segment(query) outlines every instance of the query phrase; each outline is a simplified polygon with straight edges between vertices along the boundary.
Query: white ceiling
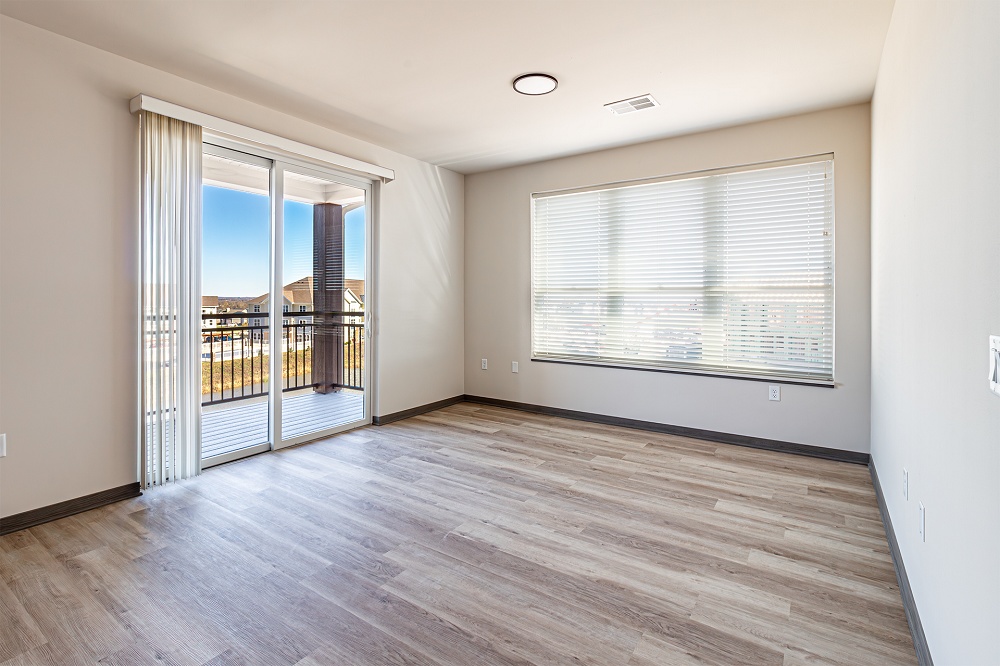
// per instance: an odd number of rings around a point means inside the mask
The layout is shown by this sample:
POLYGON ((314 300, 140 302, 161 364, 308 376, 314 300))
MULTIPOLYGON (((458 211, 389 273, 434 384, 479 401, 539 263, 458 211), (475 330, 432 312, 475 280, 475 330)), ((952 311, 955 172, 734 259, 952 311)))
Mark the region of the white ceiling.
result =
POLYGON ((763 119, 870 100, 894 0, 658 0, 652 1, 516 0, 246 0, 242 2, 171 0, 80 1, 2 0, 1 13, 94 46, 427 161, 467 173, 763 119), (549 72, 560 80, 559 89, 546 97, 525 97, 510 88, 512 78, 529 71, 549 72), (603 108, 603 104, 650 92, 662 106, 617 118, 603 108))

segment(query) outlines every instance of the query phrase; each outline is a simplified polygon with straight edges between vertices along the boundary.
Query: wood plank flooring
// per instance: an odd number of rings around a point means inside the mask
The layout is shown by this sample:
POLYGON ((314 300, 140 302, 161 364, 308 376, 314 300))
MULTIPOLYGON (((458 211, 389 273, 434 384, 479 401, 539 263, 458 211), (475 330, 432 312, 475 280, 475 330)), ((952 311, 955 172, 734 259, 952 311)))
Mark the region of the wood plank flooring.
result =
POLYGON ((387 426, 365 428, 317 442, 213 468, 196 479, 151 490, 145 496, 0 538, 0 664, 144 665, 497 664, 914 664, 915 658, 870 480, 865 467, 529 414, 465 403, 387 426))

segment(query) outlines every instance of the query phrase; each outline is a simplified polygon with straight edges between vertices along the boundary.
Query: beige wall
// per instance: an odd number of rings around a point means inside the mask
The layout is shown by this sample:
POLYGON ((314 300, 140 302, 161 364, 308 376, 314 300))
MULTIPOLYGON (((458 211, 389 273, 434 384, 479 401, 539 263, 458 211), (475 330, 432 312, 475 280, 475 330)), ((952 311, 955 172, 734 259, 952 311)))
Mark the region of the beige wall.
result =
POLYGON ((882 58, 873 104, 873 204, 872 211, 873 285, 872 452, 931 653, 936 664, 1000 664, 1000 461, 1000 398, 988 390, 988 335, 1000 333, 1000 4, 994 0, 929 1, 897 0, 882 58), (919 540, 919 502, 926 507, 926 541, 919 540), (903 467, 909 471, 909 501, 902 494, 903 467))
POLYGON ((136 481, 136 341, 137 121, 128 111, 128 99, 142 92, 267 131, 395 169, 398 179, 382 188, 379 246, 379 414, 390 413, 463 393, 463 176, 455 174, 4 17, 0 18, 0 175, 0 431, 8 434, 8 456, 0 460, 0 515, 8 515, 136 481))
POLYGON ((865 452, 869 446, 869 226, 870 108, 865 104, 467 176, 466 180, 465 385, 469 394, 704 429, 865 452), (534 192, 830 152, 835 152, 836 194, 836 389, 784 385, 781 402, 767 401, 767 384, 744 380, 530 362, 530 212, 529 195, 534 192), (510 373, 510 361, 519 361, 519 374, 510 373), (490 360, 488 371, 480 370, 481 357, 490 360))

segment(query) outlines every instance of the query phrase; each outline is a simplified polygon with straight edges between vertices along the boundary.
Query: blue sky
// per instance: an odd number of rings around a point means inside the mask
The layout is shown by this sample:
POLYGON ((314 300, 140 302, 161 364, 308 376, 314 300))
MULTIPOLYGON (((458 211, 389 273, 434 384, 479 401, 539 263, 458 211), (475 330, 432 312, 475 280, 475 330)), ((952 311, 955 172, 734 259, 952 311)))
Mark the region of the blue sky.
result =
MULTIPOLYGON (((269 220, 268 197, 219 187, 203 186, 203 294, 222 296, 258 296, 268 291, 269 220)), ((312 205, 286 200, 284 208, 284 285, 312 273, 312 205)), ((358 208, 345 215, 346 278, 364 279, 364 208, 358 208)))

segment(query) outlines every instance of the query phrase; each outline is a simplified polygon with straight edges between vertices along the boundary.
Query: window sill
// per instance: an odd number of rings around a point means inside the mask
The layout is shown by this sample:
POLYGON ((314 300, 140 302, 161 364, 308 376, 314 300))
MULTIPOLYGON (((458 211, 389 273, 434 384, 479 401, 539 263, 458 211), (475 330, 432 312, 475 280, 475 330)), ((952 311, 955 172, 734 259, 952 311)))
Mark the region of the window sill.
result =
POLYGON ((747 373, 682 367, 670 367, 649 365, 631 364, 609 361, 591 361, 579 359, 548 357, 531 357, 529 361, 536 362, 597 367, 605 368, 700 376, 788 385, 797 385, 821 388, 837 388, 834 380, 747 373))

